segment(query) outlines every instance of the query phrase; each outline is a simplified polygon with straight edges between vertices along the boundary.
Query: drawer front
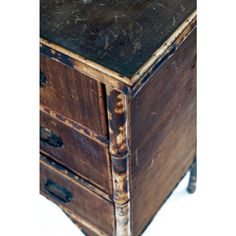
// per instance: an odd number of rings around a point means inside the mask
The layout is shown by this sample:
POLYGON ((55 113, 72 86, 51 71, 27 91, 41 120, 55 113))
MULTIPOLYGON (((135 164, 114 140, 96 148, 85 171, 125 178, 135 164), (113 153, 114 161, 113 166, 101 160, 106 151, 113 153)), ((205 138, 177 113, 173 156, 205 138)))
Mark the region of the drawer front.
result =
POLYGON ((46 162, 41 160, 40 171, 40 190, 41 194, 45 196, 54 202, 62 208, 66 212, 72 212, 68 214, 72 216, 78 215, 78 219, 83 219, 83 222, 87 222, 87 225, 90 225, 97 232, 103 232, 106 234, 98 234, 101 235, 113 235, 114 229, 114 208, 113 204, 83 186, 75 180, 67 175, 62 173, 57 169, 46 162))
POLYGON ((100 83, 58 62, 51 59, 41 53, 40 62, 40 101, 42 104, 47 106, 62 114, 99 133, 107 136, 107 131, 105 107, 103 85, 100 83))
POLYGON ((111 183, 110 160, 108 152, 107 147, 102 145, 80 133, 61 122, 53 118, 47 114, 41 111, 40 116, 40 149, 61 164, 70 169, 78 175, 92 183, 99 188, 110 195, 112 191, 111 183))

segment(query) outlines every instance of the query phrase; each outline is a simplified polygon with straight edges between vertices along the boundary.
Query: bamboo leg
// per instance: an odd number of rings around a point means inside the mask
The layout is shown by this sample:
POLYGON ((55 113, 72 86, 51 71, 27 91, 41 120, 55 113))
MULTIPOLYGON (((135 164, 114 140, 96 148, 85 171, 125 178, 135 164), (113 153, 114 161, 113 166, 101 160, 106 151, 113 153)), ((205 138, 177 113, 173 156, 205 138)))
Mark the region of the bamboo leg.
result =
POLYGON ((196 158, 191 166, 190 171, 190 177, 187 189, 188 193, 192 193, 191 194, 195 192, 196 190, 197 174, 197 165, 196 158))

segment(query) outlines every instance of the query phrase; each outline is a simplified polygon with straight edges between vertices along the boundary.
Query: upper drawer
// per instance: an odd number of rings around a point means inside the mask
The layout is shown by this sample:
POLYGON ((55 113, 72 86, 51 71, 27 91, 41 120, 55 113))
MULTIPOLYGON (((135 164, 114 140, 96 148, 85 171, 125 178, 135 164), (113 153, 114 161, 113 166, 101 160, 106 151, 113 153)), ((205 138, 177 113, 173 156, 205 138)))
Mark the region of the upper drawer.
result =
POLYGON ((40 60, 40 102, 45 105, 52 108, 57 111, 103 135, 107 135, 107 131, 105 109, 105 104, 103 94, 103 89, 102 84, 58 62, 51 59, 41 53, 40 60))

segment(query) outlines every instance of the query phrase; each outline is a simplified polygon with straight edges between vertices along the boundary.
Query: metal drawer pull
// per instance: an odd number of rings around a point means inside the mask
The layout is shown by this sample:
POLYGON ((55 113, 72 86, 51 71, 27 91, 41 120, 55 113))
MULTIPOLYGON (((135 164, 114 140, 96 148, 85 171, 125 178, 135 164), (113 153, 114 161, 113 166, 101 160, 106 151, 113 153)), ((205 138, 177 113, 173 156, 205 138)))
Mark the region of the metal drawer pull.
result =
POLYGON ((46 85, 47 81, 45 74, 40 70, 40 87, 44 87, 46 85))
POLYGON ((40 127, 40 143, 44 145, 48 145, 53 147, 55 148, 59 148, 63 146, 63 142, 60 137, 59 137, 53 133, 53 132, 46 128, 42 127, 40 127))
POLYGON ((45 184, 45 189, 51 197, 60 202, 64 204, 69 203, 73 198, 73 196, 71 192, 69 191, 64 187, 60 185, 49 179, 48 179, 46 183, 45 184))

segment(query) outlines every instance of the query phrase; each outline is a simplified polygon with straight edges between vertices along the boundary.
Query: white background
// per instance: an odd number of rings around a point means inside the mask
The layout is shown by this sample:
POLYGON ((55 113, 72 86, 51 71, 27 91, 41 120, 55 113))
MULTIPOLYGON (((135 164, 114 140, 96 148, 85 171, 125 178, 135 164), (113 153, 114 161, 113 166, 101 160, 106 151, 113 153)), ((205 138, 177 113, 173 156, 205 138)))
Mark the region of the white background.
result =
MULTIPOLYGON (((158 214, 146 232, 145 236, 181 236, 217 235, 236 236, 236 231, 236 131, 236 74, 235 46, 236 38, 235 29, 236 17, 234 1, 227 0, 223 1, 218 0, 202 1, 198 0, 198 7, 198 189, 196 194, 191 196, 184 193, 186 178, 181 184, 174 194, 158 214)), ((39 186, 38 146, 39 100, 38 75, 39 67, 38 47, 39 39, 39 16, 38 1, 23 0, 19 1, 1 1, 0 8, 0 143, 0 158, 1 162, 0 179, 0 235, 48 236, 55 235, 80 236, 75 227, 53 204, 49 203, 38 194, 39 186)))

